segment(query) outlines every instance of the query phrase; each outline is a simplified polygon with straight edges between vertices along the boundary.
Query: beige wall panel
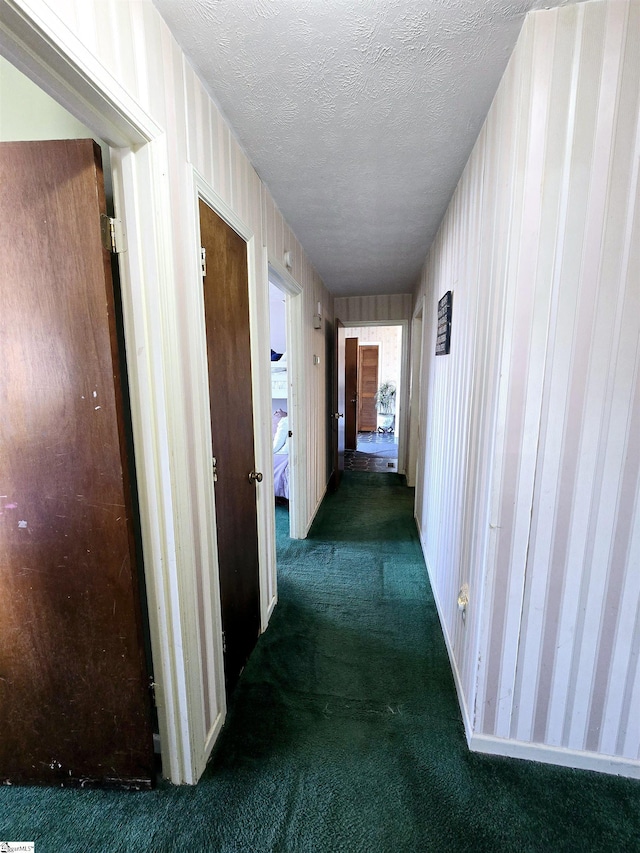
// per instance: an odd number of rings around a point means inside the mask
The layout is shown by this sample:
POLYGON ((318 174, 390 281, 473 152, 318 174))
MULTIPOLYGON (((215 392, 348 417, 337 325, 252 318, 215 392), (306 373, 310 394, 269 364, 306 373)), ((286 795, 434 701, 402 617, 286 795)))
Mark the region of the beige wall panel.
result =
POLYGON ((72 30, 86 47, 94 53, 96 52, 97 27, 96 16, 96 11, 93 3, 88 3, 83 0, 75 0, 75 22, 70 18, 61 15, 72 30))
POLYGON ((616 757, 622 772, 638 775, 640 730, 634 710, 639 699, 640 563, 640 423, 638 379, 640 368, 640 200, 640 4, 621 1, 586 3, 529 16, 475 148, 426 263, 418 293, 425 293, 425 416, 424 474, 418 522, 467 719, 467 733, 491 751, 491 738, 502 738, 504 753, 530 743, 529 757, 570 762, 583 752, 594 767, 608 767, 607 756, 616 757), (475 321, 464 326, 465 346, 476 353, 451 364, 452 376, 432 357, 434 303, 455 277, 453 331, 465 310, 474 311, 475 321), (453 595, 468 566, 471 599, 466 627, 460 626, 453 595), (463 283, 472 281, 477 261, 477 307, 463 283), (456 511, 451 483, 464 490, 464 504, 456 511), (458 390, 469 389, 470 410, 458 390), (454 563, 460 553, 463 570, 454 563))
POLYGON ((335 314, 343 323, 356 322, 390 321, 411 320, 413 298, 411 294, 385 295, 349 297, 335 297, 335 314))
MULTIPOLYGON (((187 130, 187 154, 189 161, 198 171, 209 185, 213 186, 211 125, 209 119, 208 99, 201 83, 192 67, 185 58, 184 63, 184 78, 185 114, 187 130)), ((229 199, 224 199, 228 203, 229 199)))

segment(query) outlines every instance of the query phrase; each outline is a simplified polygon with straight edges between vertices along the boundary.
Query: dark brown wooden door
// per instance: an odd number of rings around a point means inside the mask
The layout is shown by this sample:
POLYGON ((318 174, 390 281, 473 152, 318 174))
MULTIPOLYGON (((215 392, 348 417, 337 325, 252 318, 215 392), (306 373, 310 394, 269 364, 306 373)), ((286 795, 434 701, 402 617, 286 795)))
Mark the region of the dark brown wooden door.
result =
POLYGON ((375 397, 378 386, 378 345, 360 345, 359 350, 358 387, 358 429, 362 432, 374 432, 377 428, 377 412, 375 402, 375 397))
POLYGON ((351 450, 357 450, 358 414, 358 338, 346 338, 345 343, 345 448, 351 450))
POLYGON ((61 785, 94 784, 150 787, 153 761, 150 701, 142 638, 141 613, 132 529, 132 503, 125 446, 110 256, 101 246, 100 214, 106 210, 99 148, 92 140, 0 143, 0 338, 3 358, 0 375, 0 780, 61 785))
POLYGON ((216 460, 217 476, 215 487, 217 539, 225 655, 225 676, 227 695, 231 694, 260 633, 260 621, 256 489, 261 487, 249 478, 255 467, 249 319, 247 249, 246 242, 206 204, 200 200, 201 241, 206 253, 206 274, 203 279, 208 361, 213 456, 216 460))

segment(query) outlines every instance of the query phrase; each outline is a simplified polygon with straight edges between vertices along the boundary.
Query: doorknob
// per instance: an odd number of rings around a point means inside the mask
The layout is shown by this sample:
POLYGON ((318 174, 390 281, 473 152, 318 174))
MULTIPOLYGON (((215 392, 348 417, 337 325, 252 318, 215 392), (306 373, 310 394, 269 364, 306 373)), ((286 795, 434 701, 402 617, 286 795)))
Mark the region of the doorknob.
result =
POLYGON ((335 419, 338 419, 344 417, 343 413, 335 413, 334 416, 335 419))
POLYGON ((263 479, 263 475, 261 472, 251 471, 249 474, 249 480, 254 483, 256 482, 260 483, 263 479))

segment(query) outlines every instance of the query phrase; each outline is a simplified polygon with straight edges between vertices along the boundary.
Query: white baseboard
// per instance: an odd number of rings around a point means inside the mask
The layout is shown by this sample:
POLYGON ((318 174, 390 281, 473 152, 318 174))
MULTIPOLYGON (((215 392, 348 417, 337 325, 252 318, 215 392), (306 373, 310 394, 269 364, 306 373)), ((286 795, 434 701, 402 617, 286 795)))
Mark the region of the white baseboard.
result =
POLYGON ((458 701, 461 710, 466 738, 469 744, 473 733, 472 723, 465 697, 460 675, 445 621, 442 610, 425 551, 423 538, 418 519, 415 518, 424 559, 431 586, 448 655, 454 679, 458 701))
POLYGON ((307 537, 310 529, 316 516, 319 509, 327 493, 327 487, 326 485, 314 509, 311 514, 305 529, 303 539, 307 537))
POLYGON ((212 726, 205 739, 203 752, 198 761, 198 768, 192 778, 188 778, 184 780, 184 784, 196 785, 206 766, 208 760, 225 721, 226 709, 218 714, 212 726))
POLYGON ((596 753, 540 744, 530 743, 480 734, 473 734, 469 740, 469 746, 472 751, 486 754, 497 755, 586 770, 638 779, 640 778, 640 761, 596 753))
POLYGON ((274 610, 277 603, 278 599, 277 595, 274 595, 267 609, 266 623, 265 627, 262 631, 266 630, 266 626, 268 626, 271 616, 274 610))
POLYGON ((531 743, 481 734, 474 733, 457 666, 435 586, 427 559, 419 520, 415 518, 416 525, 447 650, 456 688, 458 700, 461 709, 467 742, 470 750, 474 752, 532 761, 632 778, 640 780, 640 760, 626 758, 535 743, 531 743))
POLYGON ((457 666, 453 655, 449 636, 445 626, 437 595, 434 590, 434 597, 443 633, 456 688, 457 696, 462 715, 466 738, 470 751, 555 765, 577 769, 581 769, 636 779, 640 779, 640 761, 592 752, 582 751, 536 743, 531 743, 481 734, 474 733, 457 666))

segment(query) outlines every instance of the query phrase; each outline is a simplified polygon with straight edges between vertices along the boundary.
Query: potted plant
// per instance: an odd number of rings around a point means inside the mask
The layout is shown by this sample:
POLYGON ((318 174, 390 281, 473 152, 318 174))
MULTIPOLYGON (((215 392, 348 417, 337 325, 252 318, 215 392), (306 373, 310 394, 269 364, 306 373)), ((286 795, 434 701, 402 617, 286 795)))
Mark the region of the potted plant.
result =
POLYGON ((384 432, 393 433, 394 429, 396 396, 396 384, 392 381, 388 380, 381 383, 375 395, 375 403, 378 414, 378 432, 384 432))

